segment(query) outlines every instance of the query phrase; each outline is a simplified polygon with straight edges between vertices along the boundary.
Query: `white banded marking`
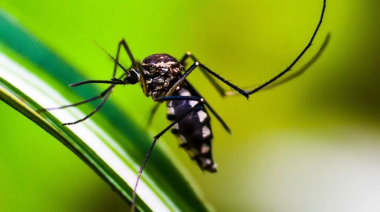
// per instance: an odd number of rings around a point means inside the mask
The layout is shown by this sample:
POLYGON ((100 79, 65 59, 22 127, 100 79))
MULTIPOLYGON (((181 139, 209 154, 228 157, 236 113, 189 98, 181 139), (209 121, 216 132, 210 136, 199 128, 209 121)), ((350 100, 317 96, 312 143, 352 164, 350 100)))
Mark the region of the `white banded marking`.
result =
POLYGON ((176 125, 175 123, 172 127, 172 129, 179 130, 179 126, 177 122, 176 125))
POLYGON ((216 163, 214 163, 212 167, 213 170, 217 170, 217 166, 218 167, 216 163))
POLYGON ((212 162, 209 158, 208 160, 208 158, 204 159, 202 157, 202 167, 205 168, 213 163, 212 162))
POLYGON ((175 113, 174 108, 172 107, 167 107, 167 114, 174 115, 175 113))
POLYGON ((203 145, 202 143, 201 152, 203 154, 205 154, 209 152, 210 150, 210 146, 208 144, 204 143, 203 145))
POLYGON ((207 113, 202 110, 201 110, 197 112, 200 122, 203 123, 203 122, 207 117, 207 113))
MULTIPOLYGON (((191 96, 191 93, 187 90, 183 88, 182 87, 179 91, 180 96, 191 96)), ((192 100, 188 101, 191 107, 193 107, 198 104, 198 101, 197 101, 192 100)))
POLYGON ((174 107, 166 107, 166 112, 171 115, 174 115, 174 107))
POLYGON ((198 104, 198 101, 190 100, 189 103, 191 107, 193 107, 198 104))
POLYGON ((202 131, 203 138, 205 138, 209 136, 210 136, 211 132, 208 126, 203 126, 202 131))
POLYGON ((180 96, 191 96, 191 95, 189 91, 183 88, 182 87, 179 91, 180 96))

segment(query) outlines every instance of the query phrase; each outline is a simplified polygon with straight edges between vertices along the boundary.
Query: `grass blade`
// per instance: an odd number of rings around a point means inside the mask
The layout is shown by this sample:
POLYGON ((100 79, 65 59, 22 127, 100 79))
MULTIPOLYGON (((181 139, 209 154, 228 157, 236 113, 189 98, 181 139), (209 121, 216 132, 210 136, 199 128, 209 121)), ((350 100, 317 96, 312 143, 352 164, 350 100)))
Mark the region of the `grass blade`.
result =
MULTIPOLYGON (((83 78, 78 71, 48 48, 19 24, 9 17, 12 17, 0 10, 0 42, 5 45, 2 49, 8 54, 0 53, 0 99, 8 104, 44 129, 56 138, 83 160, 88 165, 125 200, 130 200, 132 191, 131 186, 135 183, 137 171, 152 141, 151 137, 116 106, 112 102, 108 102, 101 110, 108 119, 103 123, 96 123, 90 120, 80 124, 68 127, 62 126, 62 120, 75 120, 85 115, 76 108, 67 110, 53 111, 49 113, 37 114, 36 110, 46 107, 70 104, 57 90, 42 80, 38 76, 47 74, 58 82, 64 84, 68 84, 79 81, 83 78), (22 55, 22 59, 17 55, 22 55)), ((184 175, 182 170, 173 162, 164 150, 156 148, 144 173, 138 189, 139 197, 137 201, 138 208, 142 211, 205 211, 209 210, 194 188, 189 177, 184 175)), ((77 90, 82 99, 97 94, 98 87, 90 85, 77 90)))

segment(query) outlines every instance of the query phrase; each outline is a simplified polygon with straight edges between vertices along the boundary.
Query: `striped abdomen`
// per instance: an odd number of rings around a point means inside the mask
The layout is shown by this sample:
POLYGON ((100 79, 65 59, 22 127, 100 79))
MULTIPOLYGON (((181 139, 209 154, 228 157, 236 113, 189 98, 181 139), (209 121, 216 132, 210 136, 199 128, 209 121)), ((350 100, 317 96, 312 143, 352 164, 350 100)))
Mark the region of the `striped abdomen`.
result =
MULTIPOLYGON (((213 137, 210 122, 210 117, 204 107, 200 107, 199 109, 197 108, 178 123, 173 126, 171 132, 177 137, 180 147, 184 148, 192 160, 195 160, 201 169, 211 172, 217 172, 217 167, 212 158, 212 146, 211 142, 213 137)), ((172 122, 178 119, 198 103, 197 101, 179 100, 167 101, 167 110, 168 114, 167 116, 168 120, 172 122)), ((173 96, 196 96, 196 94, 191 93, 185 86, 173 93, 173 96)))

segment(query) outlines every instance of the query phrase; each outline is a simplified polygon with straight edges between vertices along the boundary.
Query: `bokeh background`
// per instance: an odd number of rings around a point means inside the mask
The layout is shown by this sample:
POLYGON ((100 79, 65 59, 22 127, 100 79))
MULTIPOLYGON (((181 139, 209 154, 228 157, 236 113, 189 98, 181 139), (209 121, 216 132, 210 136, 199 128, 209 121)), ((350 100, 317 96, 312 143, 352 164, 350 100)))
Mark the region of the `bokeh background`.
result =
MULTIPOLYGON (((198 168, 177 145, 175 138, 169 133, 161 141, 169 146, 199 185, 206 199, 219 211, 295 212, 312 211, 380 211, 380 114, 379 109, 380 45, 379 36, 380 16, 380 2, 373 0, 332 0, 327 2, 327 9, 324 21, 313 46, 293 69, 298 70, 315 55, 326 37, 327 33, 331 33, 331 40, 321 57, 303 75, 280 87, 253 95, 248 102, 242 97, 221 98, 200 72, 192 74, 190 80, 213 106, 234 131, 232 135, 227 134, 217 121, 213 120, 215 159, 219 166, 219 172, 215 174, 202 173, 198 168)), ((126 38, 137 60, 154 53, 168 53, 179 58, 187 51, 193 52, 204 64, 234 83, 243 87, 260 84, 287 67, 305 46, 318 22, 323 0, 297 1, 193 1, 189 2, 169 1, 85 1, 1 0, 0 7, 18 19, 26 28, 90 79, 110 79, 112 64, 93 41, 112 53, 116 51, 117 43, 121 38, 126 38)), ((51 136, 7 105, 0 101, 0 130, 1 134, 0 151, 0 211, 125 211, 128 207, 89 167, 51 136)), ((117 88, 110 99, 144 127, 153 102, 143 95, 139 86, 129 86, 117 88)), ((162 106, 155 117, 150 133, 154 135, 166 126, 165 110, 162 106)))

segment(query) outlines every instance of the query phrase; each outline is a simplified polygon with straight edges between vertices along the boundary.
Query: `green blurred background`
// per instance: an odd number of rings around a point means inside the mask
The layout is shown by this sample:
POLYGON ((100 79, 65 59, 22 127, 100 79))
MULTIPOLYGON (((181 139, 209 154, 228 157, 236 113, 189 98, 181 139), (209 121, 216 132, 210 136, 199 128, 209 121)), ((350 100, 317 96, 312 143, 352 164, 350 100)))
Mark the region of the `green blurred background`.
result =
MULTIPOLYGON (((219 166, 219 172, 215 174, 202 173, 198 168, 177 145, 175 138, 169 133, 161 141, 169 146, 199 185, 205 198, 219 211, 293 211, 380 211, 380 138, 379 87, 380 43, 379 39, 380 11, 380 2, 373 0, 354 1, 332 0, 327 2, 327 9, 324 21, 314 44, 293 70, 299 69, 317 53, 329 31, 332 35, 331 40, 322 56, 300 77, 278 88, 253 95, 248 102, 243 97, 220 98, 217 93, 200 73, 191 74, 190 80, 202 93, 234 131, 232 135, 227 134, 217 121, 213 120, 215 159, 219 166)), ((323 0, 301 1, 196 1, 189 2, 169 1, 66 1, 31 1, 1 0, 0 7, 15 17, 32 33, 68 62, 83 72, 86 79, 107 79, 111 77, 112 64, 104 53, 92 42, 94 41, 113 54, 116 50, 118 40, 125 37, 137 60, 154 53, 168 53, 179 58, 187 51, 191 51, 208 67, 234 83, 243 87, 262 83, 287 67, 305 46, 318 22, 323 0)), ((51 136, 7 105, 0 102, 1 117, 0 122, 0 211, 125 211, 127 206, 89 167, 51 136)), ((119 86, 110 99, 143 126, 153 105, 151 99, 144 97, 139 86, 119 86)), ((161 107, 149 132, 153 135, 166 126, 165 108, 161 107)), ((79 100, 73 96, 72 101, 79 100)))

